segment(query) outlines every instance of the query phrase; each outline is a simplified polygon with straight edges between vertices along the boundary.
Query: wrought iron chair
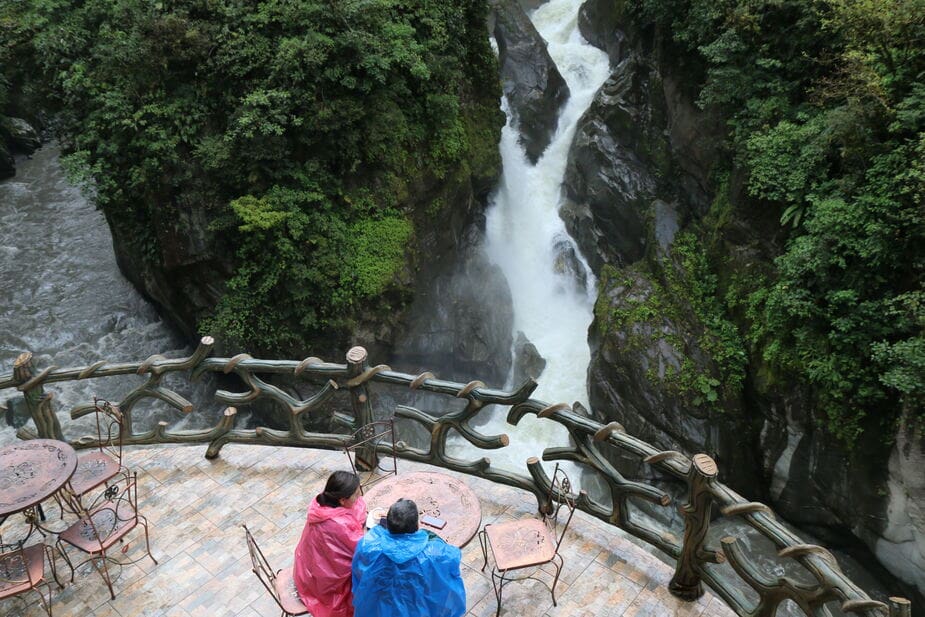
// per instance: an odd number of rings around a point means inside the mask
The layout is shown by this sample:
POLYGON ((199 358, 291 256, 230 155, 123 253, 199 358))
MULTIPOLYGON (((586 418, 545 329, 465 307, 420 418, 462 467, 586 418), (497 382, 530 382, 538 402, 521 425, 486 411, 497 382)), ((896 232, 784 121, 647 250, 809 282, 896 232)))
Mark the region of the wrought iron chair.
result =
POLYGON ((373 422, 363 426, 352 434, 350 442, 344 447, 353 472, 360 477, 360 485, 361 495, 369 487, 383 479, 392 475, 397 475, 397 461, 395 441, 394 418, 388 420, 373 422), (379 457, 384 452, 388 457, 379 457))
POLYGON ((556 603, 555 590, 564 562, 559 550, 565 534, 574 514, 576 503, 571 494, 571 484, 566 474, 557 464, 551 481, 548 503, 549 513, 539 518, 530 518, 495 524, 488 524, 478 533, 484 556, 483 572, 488 563, 488 552, 492 554, 495 562, 491 572, 492 582, 498 605, 496 615, 500 615, 503 587, 508 582, 531 578, 544 584, 550 589, 554 607, 556 603), (536 576, 540 566, 549 563, 555 565, 555 575, 552 585, 536 576), (569 511, 563 523, 558 520, 560 511, 564 507, 569 511), (516 571, 524 571, 527 573, 518 575, 516 571))
POLYGON ((45 559, 49 562, 55 581, 59 587, 63 587, 58 577, 53 556, 51 552, 51 547, 41 543, 23 547, 23 541, 15 544, 0 544, 0 600, 23 594, 31 590, 37 594, 46 613, 52 617, 51 598, 52 591, 50 583, 45 577, 45 559), (48 598, 40 591, 39 586, 46 586, 48 598))
POLYGON ((132 560, 118 561, 109 556, 115 544, 124 542, 124 538, 131 530, 140 525, 144 530, 146 554, 154 563, 158 563, 151 553, 147 519, 138 512, 137 489, 137 472, 124 471, 116 481, 111 481, 104 495, 106 500, 89 509, 82 506, 79 496, 69 495, 71 506, 81 516, 77 521, 59 534, 56 545, 70 568, 72 582, 74 581, 74 568, 89 562, 101 576, 109 589, 111 597, 115 599, 108 563, 112 561, 120 566, 135 563, 144 557, 143 554, 132 560), (66 545, 85 553, 88 557, 75 566, 68 555, 66 545))
POLYGON ((302 602, 296 590, 293 578, 292 567, 274 571, 256 542, 252 534, 246 525, 242 525, 245 532, 245 536, 252 565, 252 570, 276 602, 281 610, 284 617, 288 617, 308 614, 308 610, 302 602))
MULTIPOLYGON (((127 471, 122 462, 123 449, 122 440, 124 424, 123 416, 118 407, 108 401, 94 397, 94 416, 98 441, 96 449, 79 457, 77 467, 70 481, 70 489, 77 497, 83 497, 101 485, 107 485, 121 472, 127 471)), ((92 510, 94 506, 107 492, 102 490, 86 508, 92 510)))

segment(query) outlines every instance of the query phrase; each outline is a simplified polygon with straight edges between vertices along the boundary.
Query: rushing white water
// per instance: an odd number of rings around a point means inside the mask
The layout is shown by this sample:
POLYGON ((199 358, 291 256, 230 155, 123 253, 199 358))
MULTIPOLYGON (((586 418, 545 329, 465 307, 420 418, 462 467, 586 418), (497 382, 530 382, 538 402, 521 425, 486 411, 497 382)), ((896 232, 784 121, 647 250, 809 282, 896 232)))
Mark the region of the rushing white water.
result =
MULTIPOLYGON (((577 17, 582 0, 553 0, 538 8, 530 18, 548 44, 548 51, 569 87, 570 97, 560 113, 557 131, 548 147, 535 166, 530 164, 518 142, 517 126, 512 126, 508 108, 508 124, 503 128, 500 148, 503 164, 503 175, 487 215, 486 250, 489 256, 503 271, 513 295, 514 333, 521 330, 547 362, 533 397, 551 403, 587 403, 587 369, 591 358, 586 333, 592 319, 596 290, 595 280, 584 262, 588 283, 586 291, 554 270, 555 244, 569 237, 558 213, 562 198, 562 185, 569 151, 578 121, 609 74, 609 60, 604 52, 589 45, 578 32, 577 17)), ((547 445, 567 445, 567 432, 554 422, 527 416, 515 430, 498 416, 482 429, 487 433, 507 433, 511 438, 511 446, 491 453, 493 465, 522 471, 525 458, 540 454, 547 445)))
MULTIPOLYGON (((176 358, 191 352, 118 270, 108 227, 103 217, 74 186, 68 183, 59 161, 57 147, 46 146, 29 159, 19 159, 16 177, 0 183, 0 301, 0 373, 10 373, 15 358, 23 351, 31 351, 37 371, 54 364, 60 367, 86 366, 102 359, 112 362, 138 361, 158 352, 176 358)), ((73 405, 91 402, 94 395, 116 400, 143 381, 140 376, 123 377, 66 382, 45 387, 56 396, 53 403, 66 433, 71 423, 67 414, 73 405)), ((0 417, 0 444, 15 440, 15 433, 0 417)), ((167 420, 179 420, 179 413, 158 411, 167 420)), ((1 396, 12 397, 16 392, 8 389, 1 396)))

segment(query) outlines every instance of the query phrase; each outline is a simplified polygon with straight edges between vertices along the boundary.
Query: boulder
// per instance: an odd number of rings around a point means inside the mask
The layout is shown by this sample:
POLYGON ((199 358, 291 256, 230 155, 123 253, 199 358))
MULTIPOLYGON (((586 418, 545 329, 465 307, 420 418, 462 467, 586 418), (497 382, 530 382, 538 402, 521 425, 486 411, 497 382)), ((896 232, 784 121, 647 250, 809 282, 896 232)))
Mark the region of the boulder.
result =
POLYGON ((515 388, 528 379, 538 379, 542 373, 546 365, 546 361, 540 354, 535 346, 526 336, 522 331, 518 331, 514 344, 514 357, 513 378, 512 383, 515 388))
POLYGON ((16 172, 15 160, 13 156, 9 151, 1 139, 0 142, 0 180, 14 176, 16 172))
POLYGON ((520 132, 520 140, 530 161, 535 164, 549 144, 557 126, 559 110, 569 97, 568 87, 548 53, 545 42, 516 0, 493 0, 494 36, 498 46, 501 69, 502 90, 507 98, 514 121, 520 132))
POLYGON ((628 59, 605 83, 579 122, 569 156, 564 181, 565 202, 560 212, 567 229, 577 243, 594 272, 599 273, 604 264, 626 265, 634 263, 644 256, 646 248, 645 220, 651 204, 657 194, 658 184, 655 172, 639 154, 636 124, 648 116, 637 106, 629 104, 627 85, 632 83, 640 64, 628 59))
POLYGON ((627 50, 626 36, 621 28, 622 4, 608 0, 586 0, 579 11, 578 20, 579 31, 588 43, 606 52, 610 60, 611 66, 617 66, 624 58, 624 54, 627 50))
POLYGON ((41 140, 39 135, 35 128, 26 121, 20 118, 12 118, 6 118, 6 131, 8 135, 8 142, 12 150, 23 154, 30 155, 41 146, 41 140))
POLYGON ((586 294, 588 285, 586 269, 577 253, 576 248, 571 238, 564 234, 556 236, 553 240, 553 270, 564 282, 563 287, 581 294, 586 294))

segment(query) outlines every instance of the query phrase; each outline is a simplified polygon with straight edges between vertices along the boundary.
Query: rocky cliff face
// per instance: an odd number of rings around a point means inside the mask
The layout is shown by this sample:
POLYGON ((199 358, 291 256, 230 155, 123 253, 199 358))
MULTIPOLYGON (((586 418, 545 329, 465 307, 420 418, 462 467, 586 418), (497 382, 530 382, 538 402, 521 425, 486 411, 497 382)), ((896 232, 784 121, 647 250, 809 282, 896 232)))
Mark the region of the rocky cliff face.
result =
POLYGON ((546 43, 538 33, 521 6, 516 0, 496 0, 493 4, 494 36, 498 46, 503 90, 511 107, 512 113, 520 131, 521 142, 530 161, 535 164, 548 145, 557 127, 558 112, 569 96, 568 87, 546 50, 546 43))
MULTIPOLYGON (((500 274, 478 257, 480 253, 471 238, 485 205, 486 195, 500 171, 497 162, 485 173, 443 179, 425 178, 412 192, 414 201, 404 206, 414 214, 415 246, 409 251, 404 280, 415 292, 409 303, 396 302, 396 309, 388 314, 361 314, 350 340, 318 341, 310 350, 312 354, 339 359, 348 345, 362 345, 368 348, 372 362, 410 362, 449 378, 449 371, 481 376, 502 384, 510 366, 511 325, 509 312, 497 311, 495 304, 510 306, 510 296, 500 274), (452 350, 442 359, 436 357, 435 349, 452 350)), ((197 324, 215 305, 224 292, 224 283, 231 275, 235 248, 210 229, 211 204, 177 204, 154 213, 170 212, 170 217, 158 217, 146 232, 156 235, 157 254, 152 256, 144 241, 145 234, 134 228, 133 222, 114 219, 107 212, 119 267, 135 286, 158 304, 160 310, 190 338, 195 340, 197 324)), ((259 353, 256 343, 246 351, 259 353)), ((222 349, 221 354, 240 351, 222 349)))
POLYGON ((710 114, 693 106, 679 64, 683 59, 662 56, 659 41, 622 30, 617 3, 589 0, 582 9, 580 24, 585 38, 609 54, 613 73, 580 123, 571 152, 565 187, 567 202, 561 214, 600 281, 600 293, 591 330, 590 402, 597 417, 622 422, 629 431, 661 447, 711 453, 719 463, 722 479, 747 496, 769 502, 780 514, 835 547, 862 541, 891 573, 921 591, 925 590, 925 497, 921 469, 925 439, 908 429, 885 435, 870 431, 856 448, 848 452, 802 411, 810 394, 768 379, 760 355, 735 335, 746 328, 745 315, 727 305, 708 301, 722 296, 730 280, 769 271, 779 250, 778 223, 755 210, 736 207, 744 201, 740 177, 729 178, 728 194, 716 196, 711 171, 719 155, 721 128, 710 114))

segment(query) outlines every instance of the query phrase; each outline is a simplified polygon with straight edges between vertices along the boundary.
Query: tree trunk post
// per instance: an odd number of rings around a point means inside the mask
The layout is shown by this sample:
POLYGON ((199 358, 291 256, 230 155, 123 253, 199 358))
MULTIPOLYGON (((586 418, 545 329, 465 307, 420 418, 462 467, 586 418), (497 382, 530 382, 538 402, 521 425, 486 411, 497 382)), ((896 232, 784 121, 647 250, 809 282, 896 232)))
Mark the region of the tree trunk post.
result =
MULTIPOLYGON (((352 406, 357 425, 353 428, 356 430, 373 422, 374 417, 368 390, 364 381, 356 385, 349 386, 352 406)), ((347 351, 346 357, 348 368, 348 377, 352 379, 360 375, 368 369, 368 352, 363 346, 356 346, 347 351)), ((370 445, 361 449, 358 459, 370 463, 370 468, 363 471, 370 471, 378 465, 378 455, 374 445, 370 445)))
POLYGON ((899 597, 889 597, 890 613, 890 617, 912 617, 911 608, 911 601, 905 598, 899 597))
POLYGON ((684 537, 675 573, 669 585, 669 592, 683 600, 692 601, 700 597, 703 593, 700 571, 705 560, 703 554, 703 545, 709 529, 712 505, 712 496, 706 488, 709 481, 717 476, 718 470, 715 461, 707 455, 702 453, 694 456, 688 475, 689 495, 688 502, 681 509, 685 522, 684 537))
POLYGON ((20 354, 14 362, 13 371, 15 377, 19 384, 19 388, 23 393, 24 400, 35 425, 38 437, 51 439, 64 440, 60 424, 51 404, 53 396, 50 392, 46 394, 40 380, 34 384, 28 384, 33 378, 33 372, 32 353, 27 351, 20 354))

